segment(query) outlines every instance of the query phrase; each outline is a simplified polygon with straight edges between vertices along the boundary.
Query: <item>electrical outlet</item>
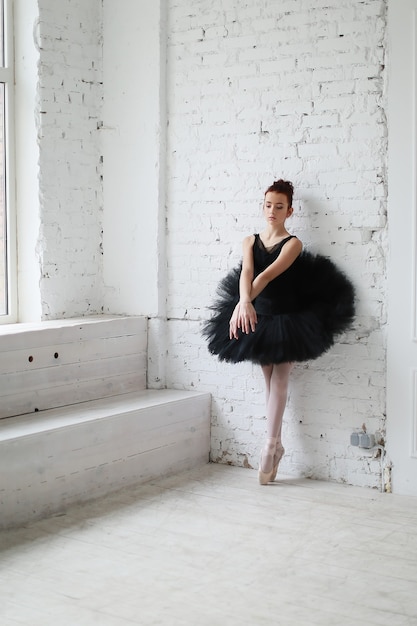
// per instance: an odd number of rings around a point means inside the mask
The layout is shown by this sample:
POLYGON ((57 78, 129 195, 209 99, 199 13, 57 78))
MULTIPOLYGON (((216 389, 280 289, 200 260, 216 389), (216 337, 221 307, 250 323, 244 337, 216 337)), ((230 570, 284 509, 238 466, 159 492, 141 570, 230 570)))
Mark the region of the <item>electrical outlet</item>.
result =
POLYGON ((351 433, 350 440, 350 444, 353 446, 359 446, 359 433, 357 432, 353 432, 355 433, 351 433))
POLYGON ((359 433, 359 447, 369 449, 374 447, 375 445, 375 437, 373 434, 363 433, 359 433))
POLYGON ((351 433, 350 439, 350 443, 352 446, 356 446, 367 449, 372 449, 375 445, 375 437, 373 434, 369 434, 363 431, 358 431, 360 432, 355 432, 351 433))

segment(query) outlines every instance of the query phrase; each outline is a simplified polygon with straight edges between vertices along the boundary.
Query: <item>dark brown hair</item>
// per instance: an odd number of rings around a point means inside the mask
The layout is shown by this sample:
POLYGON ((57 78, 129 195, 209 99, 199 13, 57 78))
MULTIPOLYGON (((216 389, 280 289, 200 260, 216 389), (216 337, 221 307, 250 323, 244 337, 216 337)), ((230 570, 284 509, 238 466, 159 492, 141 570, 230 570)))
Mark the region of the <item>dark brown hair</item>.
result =
POLYGON ((285 194, 288 200, 289 207, 292 207, 293 195, 294 189, 293 185, 290 181, 286 181, 282 179, 273 182, 273 184, 266 189, 265 194, 269 192, 275 192, 285 194))

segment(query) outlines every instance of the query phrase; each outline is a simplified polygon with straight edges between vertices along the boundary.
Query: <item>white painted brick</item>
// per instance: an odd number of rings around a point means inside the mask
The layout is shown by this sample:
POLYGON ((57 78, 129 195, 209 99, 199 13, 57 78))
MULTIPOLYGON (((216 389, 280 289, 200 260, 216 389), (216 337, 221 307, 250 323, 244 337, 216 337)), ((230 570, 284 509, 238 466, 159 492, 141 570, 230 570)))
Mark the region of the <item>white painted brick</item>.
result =
POLYGON ((275 107, 275 113, 277 116, 296 115, 305 115, 311 113, 313 110, 313 102, 309 100, 300 101, 288 99, 287 101, 278 101, 275 107))
POLYGON ((196 28, 188 30, 180 31, 175 31, 170 33, 170 41, 174 44, 178 42, 184 43, 200 41, 204 41, 204 32, 202 28, 196 28))
MULTIPOLYGON (((258 61, 265 61, 269 60, 274 59, 274 51, 269 47, 258 46, 254 47, 253 46, 246 49, 242 48, 237 51, 240 63, 244 63, 258 61)), ((294 60, 291 64, 294 65, 294 60)))
POLYGON ((278 63, 276 59, 270 60, 264 60, 263 57, 260 57, 259 70, 262 75, 269 74, 274 75, 274 84, 276 85, 279 80, 282 73, 294 72, 296 67, 296 59, 291 57, 287 58, 280 58, 278 63))
MULTIPOLYGON (((344 267, 358 287, 358 318, 356 326, 318 361, 296 367, 284 427, 287 451, 283 469, 293 475, 301 474, 377 487, 379 464, 355 454, 341 441, 354 425, 366 422, 370 428, 382 428, 385 414, 386 251, 384 246, 386 222, 386 187, 379 181, 386 168, 385 76, 381 68, 386 50, 385 1, 285 0, 276 3, 253 0, 245 3, 167 0, 168 31, 167 108, 169 117, 166 180, 167 232, 167 333, 166 384, 175 388, 207 390, 213 395, 212 455, 216 460, 256 466, 265 428, 262 373, 250 364, 227 365, 210 355, 199 331, 219 279, 240 260, 242 236, 262 228, 261 202, 265 188, 280 175, 296 182, 295 212, 290 228, 316 250, 328 254, 344 267), (300 413, 306 424, 299 425, 300 413)), ((101 0, 88 2, 40 0, 42 46, 39 70, 41 199, 42 225, 40 236, 44 317, 99 311, 101 303, 101 214, 102 204, 99 125, 103 97, 101 58, 101 0)), ((160 373, 156 364, 149 372, 154 384, 160 373)), ((150 351, 159 352, 154 340, 150 351)))
POLYGON ((225 25, 216 25, 204 29, 204 38, 207 39, 212 39, 210 38, 217 39, 227 37, 229 32, 225 25))
POLYGON ((337 150, 337 146, 332 143, 315 143, 313 144, 302 144, 298 145, 298 151, 301 158, 311 157, 318 158, 322 156, 329 156, 336 155, 337 150))
MULTIPOLYGON (((187 255, 192 255, 193 241, 197 242, 201 260, 192 256, 192 281, 207 282, 212 294, 220 277, 240 259, 241 237, 262 227, 260 207, 263 192, 273 178, 283 175, 295 181, 297 189, 296 212, 290 224, 316 247, 341 262, 359 285, 361 328, 375 328, 358 343, 353 330, 327 354, 307 366, 298 366, 286 418, 285 431, 295 452, 287 456, 285 470, 362 484, 377 484, 378 464, 364 466, 362 459, 351 457, 348 448, 338 440, 352 428, 352 415, 360 422, 373 415, 375 428, 383 423, 385 354, 384 338, 384 255, 377 245, 369 248, 375 233, 385 228, 386 213, 384 189, 375 173, 385 170, 385 155, 380 139, 386 136, 383 85, 380 78, 381 49, 376 50, 384 40, 385 16, 372 23, 372 16, 384 16, 383 2, 372 3, 372 7, 353 0, 343 3, 309 0, 265 4, 255 0, 243 6, 236 5, 217 15, 217 23, 208 23, 204 16, 210 12, 208 0, 199 3, 202 27, 206 30, 206 41, 196 42, 178 39, 174 52, 180 50, 185 63, 183 78, 175 76, 173 84, 184 86, 169 93, 169 109, 176 112, 169 125, 180 158, 170 163, 170 186, 176 191, 168 200, 168 215, 179 215, 172 223, 170 266, 175 269, 169 299, 177 312, 185 300, 202 319, 208 314, 202 288, 189 289, 187 255), (308 441, 317 442, 318 463, 308 468, 300 445, 300 433, 293 428, 294 398, 300 399, 313 426, 308 441), (197 132, 190 132, 184 96, 188 79, 194 80, 191 94, 197 132), (195 219, 182 210, 194 199, 199 201, 191 209, 203 219, 195 219), (323 376, 333 379, 335 386, 320 394, 323 376), (321 425, 328 428, 324 447, 318 439, 321 425), (223 37, 227 19, 235 20, 228 37, 223 37), (196 72, 200 57, 210 72, 196 72), (185 219, 190 229, 186 236, 180 232, 185 219), (312 382, 307 395, 301 391, 311 376, 312 382), (330 463, 331 455, 337 455, 337 463, 330 463)), ((222 364, 208 354, 201 339, 200 367, 203 372, 205 360, 211 363, 206 382, 213 394, 213 456, 222 461, 256 463, 265 426, 261 372, 247 363, 237 366, 222 364)), ((177 370, 170 368, 170 383, 175 384, 177 370)), ((189 341, 173 344, 177 354, 189 341)), ((199 368, 194 359, 189 368, 199 368)), ((176 324, 190 324, 185 318, 176 324)), ((184 30, 188 28, 184 12, 184 30)))
POLYGON ((227 37, 223 39, 223 45, 226 50, 235 49, 240 50, 243 48, 248 48, 256 46, 258 41, 256 36, 251 34, 246 35, 242 35, 234 37, 227 37))
POLYGON ((40 285, 45 317, 66 317, 78 314, 100 312, 102 304, 101 291, 101 238, 100 215, 102 194, 100 177, 101 169, 97 127, 102 99, 101 70, 101 2, 84 3, 63 1, 58 8, 51 0, 42 0, 39 4, 41 46, 39 64, 39 109, 40 187, 42 231, 39 243, 44 269, 40 285), (47 268, 54 268, 54 277, 47 268), (55 225, 58 216, 58 231, 55 225))
POLYGON ((347 81, 339 80, 334 80, 331 82, 323 82, 321 85, 321 92, 324 96, 328 96, 357 93, 357 84, 352 80, 347 81))
POLYGON ((378 140, 381 136, 381 129, 379 124, 374 123, 370 124, 353 124, 351 128, 351 135, 354 140, 363 140, 374 139, 378 140))

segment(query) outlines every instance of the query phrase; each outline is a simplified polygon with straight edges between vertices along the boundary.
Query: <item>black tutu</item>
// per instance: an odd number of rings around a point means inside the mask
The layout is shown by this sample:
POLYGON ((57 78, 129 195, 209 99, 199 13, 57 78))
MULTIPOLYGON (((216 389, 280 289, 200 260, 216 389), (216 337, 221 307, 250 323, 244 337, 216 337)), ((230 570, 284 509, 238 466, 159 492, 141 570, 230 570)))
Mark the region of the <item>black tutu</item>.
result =
MULTIPOLYGON (((239 298, 239 283, 241 265, 230 271, 218 285, 216 302, 209 308, 214 312, 212 316, 203 326, 203 334, 207 340, 209 351, 221 360, 233 363, 248 361, 263 365, 287 362, 301 362, 319 357, 333 345, 336 337, 351 326, 355 314, 354 299, 354 287, 345 274, 329 259, 321 255, 303 251, 290 268, 273 280, 253 302, 258 318, 255 331, 245 334, 240 331, 238 340, 229 338, 229 322, 239 298)), ((272 256, 264 247, 258 235, 256 235, 254 249, 255 275, 275 260, 288 238, 279 244, 272 256)))

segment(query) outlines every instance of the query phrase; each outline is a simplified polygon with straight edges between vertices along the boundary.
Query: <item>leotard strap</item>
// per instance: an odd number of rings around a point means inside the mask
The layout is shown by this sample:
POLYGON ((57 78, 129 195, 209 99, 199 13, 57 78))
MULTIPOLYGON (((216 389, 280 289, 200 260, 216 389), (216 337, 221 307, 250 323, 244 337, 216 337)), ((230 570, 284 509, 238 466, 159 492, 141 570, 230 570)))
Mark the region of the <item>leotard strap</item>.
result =
POLYGON ((265 251, 269 253, 275 252, 278 248, 278 247, 282 248, 286 242, 295 237, 294 235, 290 235, 279 242, 269 247, 266 247, 262 241, 260 237, 259 233, 254 234, 255 238, 254 244, 256 243, 257 246, 265 251))

